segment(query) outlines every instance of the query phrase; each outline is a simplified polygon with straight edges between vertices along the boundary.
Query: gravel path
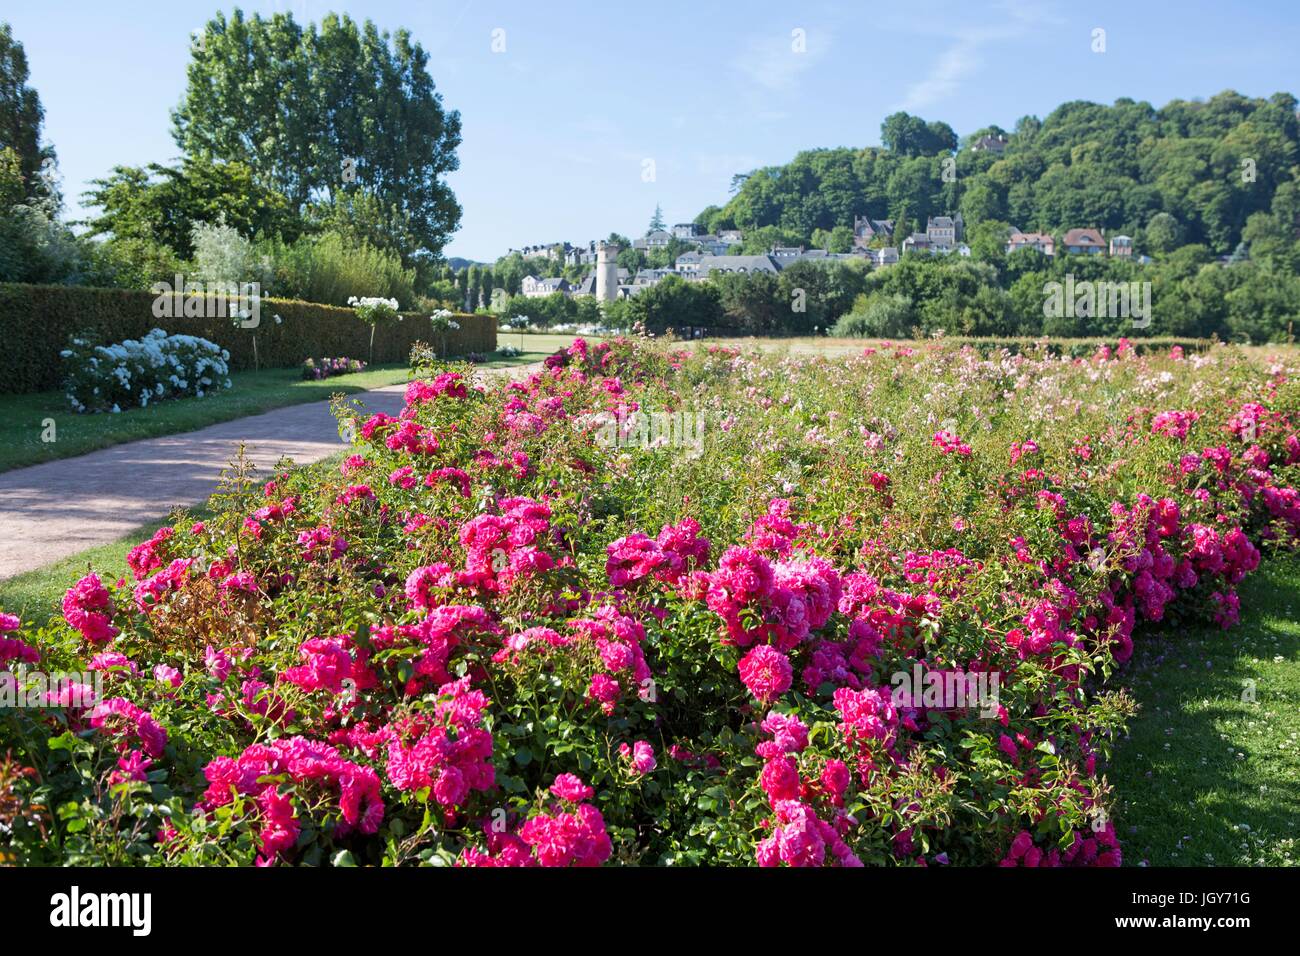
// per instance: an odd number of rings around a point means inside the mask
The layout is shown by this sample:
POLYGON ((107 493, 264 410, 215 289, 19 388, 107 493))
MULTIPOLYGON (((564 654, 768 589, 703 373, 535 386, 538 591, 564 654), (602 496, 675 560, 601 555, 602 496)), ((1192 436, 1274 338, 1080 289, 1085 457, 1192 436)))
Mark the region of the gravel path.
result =
MULTIPOLYGON (((123 537, 144 524, 164 519, 174 507, 202 504, 216 488, 220 474, 244 441, 248 457, 263 474, 284 456, 304 465, 325 458, 344 447, 327 400, 286 407, 186 433, 126 443, 72 458, 0 473, 0 579, 11 577, 123 537)), ((364 403, 367 411, 397 414, 403 404, 404 385, 393 385, 349 396, 364 403)), ((520 375, 536 370, 532 365, 481 373, 487 375, 520 375)))

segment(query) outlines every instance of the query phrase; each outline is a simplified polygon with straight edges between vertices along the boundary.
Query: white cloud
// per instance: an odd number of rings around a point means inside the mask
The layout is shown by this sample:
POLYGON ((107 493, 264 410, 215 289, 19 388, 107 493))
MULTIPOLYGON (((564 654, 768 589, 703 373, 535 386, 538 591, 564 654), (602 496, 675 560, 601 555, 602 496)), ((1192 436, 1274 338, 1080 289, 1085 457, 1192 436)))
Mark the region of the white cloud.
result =
POLYGON ((805 30, 803 48, 797 52, 795 39, 790 32, 782 33, 778 32, 748 37, 741 51, 729 61, 731 68, 741 74, 747 83, 775 92, 789 92, 797 87, 799 77, 824 56, 829 44, 829 32, 792 27, 805 30))
POLYGON ((999 42, 1023 37, 1042 25, 1060 23, 1051 6, 1020 2, 1002 2, 996 9, 1004 18, 1002 22, 961 28, 944 33, 952 43, 935 59, 928 75, 909 86, 897 108, 906 111, 921 110, 954 94, 963 81, 983 65, 988 47, 999 42))

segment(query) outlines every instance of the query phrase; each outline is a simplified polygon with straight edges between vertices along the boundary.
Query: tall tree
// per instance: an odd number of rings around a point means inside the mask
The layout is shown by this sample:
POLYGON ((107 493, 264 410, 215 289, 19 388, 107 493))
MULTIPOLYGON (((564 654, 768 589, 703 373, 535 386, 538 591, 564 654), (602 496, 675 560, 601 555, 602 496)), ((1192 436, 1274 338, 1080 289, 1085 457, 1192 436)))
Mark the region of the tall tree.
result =
POLYGON ((178 168, 152 164, 146 168, 116 166, 106 178, 91 181, 94 187, 83 195, 86 205, 103 211, 87 221, 88 234, 161 243, 185 260, 193 254, 191 228, 197 222, 213 224, 222 221, 248 239, 277 236, 292 242, 300 232, 300 220, 283 195, 254 183, 252 170, 242 162, 213 162, 189 157, 178 168))
POLYGON ((14 39, 9 23, 0 23, 0 149, 11 148, 18 157, 19 171, 24 181, 26 196, 45 196, 52 187, 51 181, 41 175, 42 164, 54 158, 53 147, 40 145, 44 111, 37 92, 27 85, 29 77, 28 62, 22 45, 14 39))
POLYGON ((661 206, 657 204, 653 215, 649 223, 647 230, 647 235, 653 232, 665 229, 665 223, 661 206))
POLYGON ((188 85, 183 101, 173 113, 174 137, 180 148, 197 157, 248 162, 260 183, 285 195, 298 210, 341 202, 349 193, 365 190, 378 200, 366 210, 382 212, 394 234, 409 230, 417 247, 400 250, 407 261, 421 248, 437 254, 460 223, 461 209, 444 177, 459 167, 456 152, 462 138, 459 112, 445 109, 428 72, 428 55, 406 30, 382 34, 370 20, 360 25, 345 15, 328 14, 319 25, 301 26, 288 13, 248 19, 237 8, 229 18, 220 13, 205 26, 188 69, 188 85))

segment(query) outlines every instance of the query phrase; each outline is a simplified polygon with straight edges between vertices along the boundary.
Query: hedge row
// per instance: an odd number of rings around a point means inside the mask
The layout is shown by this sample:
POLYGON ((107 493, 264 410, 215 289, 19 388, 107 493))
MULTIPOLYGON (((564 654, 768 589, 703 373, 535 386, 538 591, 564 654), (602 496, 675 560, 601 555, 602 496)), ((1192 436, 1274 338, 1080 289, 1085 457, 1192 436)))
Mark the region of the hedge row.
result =
MULTIPOLYGON (((105 344, 139 338, 155 327, 170 333, 197 335, 217 343, 229 351, 231 371, 254 368, 255 358, 261 367, 293 367, 308 357, 337 356, 370 360, 370 327, 358 319, 352 309, 290 300, 262 299, 258 327, 251 329, 239 328, 236 320, 224 317, 155 318, 153 307, 156 296, 148 291, 0 283, 0 338, 7 354, 0 364, 0 393, 22 393, 60 388, 62 379, 60 354, 72 336, 87 330, 98 334, 105 344)), ((404 313, 401 320, 381 321, 375 330, 373 361, 380 364, 406 362, 414 342, 421 341, 440 348, 444 338, 433 331, 426 313, 404 313)), ((451 354, 487 353, 496 350, 496 319, 491 315, 458 315, 459 330, 446 333, 445 346, 451 354)))

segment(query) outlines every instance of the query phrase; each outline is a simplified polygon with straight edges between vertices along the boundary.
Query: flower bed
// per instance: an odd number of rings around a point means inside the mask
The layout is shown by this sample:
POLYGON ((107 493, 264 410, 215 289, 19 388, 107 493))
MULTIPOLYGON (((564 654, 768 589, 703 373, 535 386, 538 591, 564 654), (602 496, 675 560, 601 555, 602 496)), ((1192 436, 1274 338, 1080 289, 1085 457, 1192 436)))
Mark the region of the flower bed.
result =
POLYGON ((308 358, 303 363, 302 374, 303 380, 319 380, 364 371, 367 366, 365 362, 359 359, 339 358, 324 358, 318 359, 308 358))
POLYGON ((71 407, 78 412, 118 411, 133 407, 145 407, 154 402, 183 397, 202 397, 216 390, 231 387, 227 365, 229 354, 211 341, 188 335, 169 335, 160 329, 154 329, 139 340, 128 340, 109 346, 97 345, 83 338, 72 338, 69 348, 62 352, 65 372, 64 387, 71 407))
POLYGON ((130 554, 133 582, 86 578, 64 599, 64 623, 37 632, 1 617, 0 658, 101 676, 101 697, 78 705, 55 693, 49 710, 0 711, 0 731, 47 785, 39 801, 61 809, 55 838, 40 839, 31 789, 17 776, 1 837, 23 861, 523 865, 667 864, 1111 866, 1123 859, 1105 761, 1134 704, 1117 675, 1145 629, 1206 619, 1230 628, 1239 612, 1235 588, 1269 550, 1292 547, 1300 530, 1300 397, 1289 369, 1219 346, 1203 355, 1139 355, 1125 344, 1081 358, 889 346, 837 361, 578 341, 529 379, 474 387, 455 371, 410 384, 403 413, 357 420, 355 448, 334 476, 294 472, 231 489, 212 520, 165 528, 130 554), (702 451, 634 422, 703 420, 702 451), (615 443, 601 439, 608 412, 626 429, 615 443))

